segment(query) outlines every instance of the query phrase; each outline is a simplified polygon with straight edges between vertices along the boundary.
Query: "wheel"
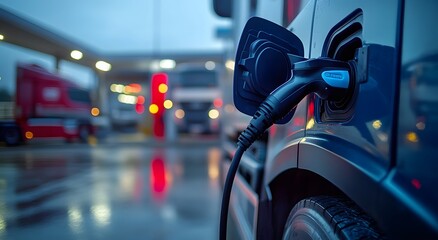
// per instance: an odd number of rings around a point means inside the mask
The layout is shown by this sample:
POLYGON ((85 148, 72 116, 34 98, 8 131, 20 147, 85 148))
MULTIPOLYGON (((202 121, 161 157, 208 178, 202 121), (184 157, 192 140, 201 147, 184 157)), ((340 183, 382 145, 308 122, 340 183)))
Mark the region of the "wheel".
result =
POLYGON ((21 140, 20 132, 18 128, 11 127, 4 130, 4 139, 7 145, 10 146, 15 146, 19 144, 21 140))
POLYGON ((339 198, 322 196, 303 199, 296 204, 290 213, 284 229, 283 239, 300 239, 298 240, 310 239, 383 239, 382 235, 378 233, 372 219, 366 215, 356 206, 351 202, 347 200, 339 198))

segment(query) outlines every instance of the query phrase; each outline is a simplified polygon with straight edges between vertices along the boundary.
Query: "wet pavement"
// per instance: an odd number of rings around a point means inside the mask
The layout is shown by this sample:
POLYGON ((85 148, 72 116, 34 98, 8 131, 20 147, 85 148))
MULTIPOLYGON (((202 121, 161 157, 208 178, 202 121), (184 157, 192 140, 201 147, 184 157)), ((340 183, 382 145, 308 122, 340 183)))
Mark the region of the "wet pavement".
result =
POLYGON ((168 144, 141 141, 133 144, 126 142, 119 144, 115 142, 94 145, 68 144, 50 145, 38 144, 10 148, 0 147, 0 239, 213 239, 217 238, 220 199, 219 174, 220 151, 218 141, 205 141, 199 140, 181 144, 177 143, 168 144))

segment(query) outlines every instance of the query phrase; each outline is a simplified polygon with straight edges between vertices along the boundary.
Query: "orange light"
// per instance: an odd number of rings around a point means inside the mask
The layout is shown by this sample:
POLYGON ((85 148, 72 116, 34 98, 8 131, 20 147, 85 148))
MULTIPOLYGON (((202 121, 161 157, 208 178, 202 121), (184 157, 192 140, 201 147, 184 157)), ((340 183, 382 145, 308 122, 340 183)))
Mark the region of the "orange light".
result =
POLYGON ((216 180, 219 176, 220 173, 219 168, 221 160, 221 151, 218 149, 214 149, 212 148, 208 153, 208 173, 210 180, 216 180))
POLYGON ((381 128, 382 126, 382 122, 379 120, 375 120, 372 124, 373 128, 377 130, 381 128))
POLYGON ((124 86, 123 91, 123 93, 128 94, 132 93, 131 87, 129 86, 124 86))
POLYGON ((406 135, 406 139, 410 142, 411 142, 415 143, 419 141, 418 136, 415 132, 408 132, 406 135))
POLYGON ((123 92, 126 94, 138 93, 141 92, 142 88, 141 85, 136 83, 131 83, 133 84, 130 84, 126 86, 124 86, 123 92))
POLYGON ((168 86, 164 83, 162 83, 158 86, 158 90, 159 92, 164 94, 165 93, 168 91, 168 86))
POLYGON ((157 114, 159 110, 159 109, 158 105, 154 104, 151 104, 149 107, 149 112, 152 114, 157 114))
POLYGON ((91 115, 95 117, 99 115, 100 113, 100 112, 99 108, 93 107, 91 110, 91 115))
POLYGON ((33 134, 32 132, 28 131, 25 133, 25 137, 28 139, 32 139, 34 135, 33 134))
POLYGON ((141 92, 142 88, 140 84, 134 83, 127 85, 131 87, 132 94, 133 93, 137 93, 141 92))

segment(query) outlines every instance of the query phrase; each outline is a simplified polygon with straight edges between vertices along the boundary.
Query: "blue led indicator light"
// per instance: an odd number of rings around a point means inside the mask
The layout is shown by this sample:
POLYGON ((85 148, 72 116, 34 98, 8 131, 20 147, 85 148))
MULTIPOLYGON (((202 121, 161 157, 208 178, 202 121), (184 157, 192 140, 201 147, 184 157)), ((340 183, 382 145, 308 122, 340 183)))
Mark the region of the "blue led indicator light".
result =
POLYGON ((333 87, 344 88, 348 88, 349 82, 349 75, 348 71, 342 70, 328 70, 330 71, 326 71, 322 72, 321 76, 327 84, 333 87))

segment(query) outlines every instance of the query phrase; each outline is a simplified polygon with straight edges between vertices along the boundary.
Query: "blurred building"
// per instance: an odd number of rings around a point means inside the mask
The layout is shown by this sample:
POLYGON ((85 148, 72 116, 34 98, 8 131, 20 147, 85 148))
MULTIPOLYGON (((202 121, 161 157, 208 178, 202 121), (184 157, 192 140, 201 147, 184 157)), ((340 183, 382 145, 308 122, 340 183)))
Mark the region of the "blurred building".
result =
MULTIPOLYGON (((90 90, 94 108, 94 112, 90 113, 95 117, 95 123, 99 125, 123 127, 124 126, 136 127, 140 126, 145 133, 151 130, 151 114, 148 110, 150 103, 150 89, 151 77, 153 73, 171 69, 182 63, 195 62, 203 64, 208 61, 220 65, 224 64, 224 56, 222 51, 187 53, 164 53, 138 54, 134 53, 120 54, 107 54, 101 53, 82 44, 52 31, 29 20, 6 10, 0 8, 0 46, 9 49, 16 49, 11 55, 24 50, 23 59, 29 59, 30 63, 39 63, 50 71, 69 76, 72 81, 79 82, 83 79, 88 79, 84 86, 90 90)), ((7 81, 11 83, 15 81, 15 62, 4 62, 0 67, 6 71, 10 72, 8 78, 3 78, 2 81, 7 81)), ((9 99, 13 102, 15 89, 11 88, 1 90, 9 93, 9 99)), ((6 99, 7 95, 2 95, 6 99)))

